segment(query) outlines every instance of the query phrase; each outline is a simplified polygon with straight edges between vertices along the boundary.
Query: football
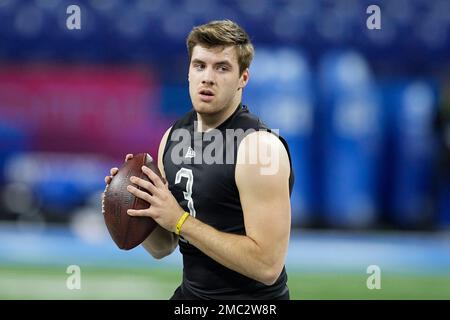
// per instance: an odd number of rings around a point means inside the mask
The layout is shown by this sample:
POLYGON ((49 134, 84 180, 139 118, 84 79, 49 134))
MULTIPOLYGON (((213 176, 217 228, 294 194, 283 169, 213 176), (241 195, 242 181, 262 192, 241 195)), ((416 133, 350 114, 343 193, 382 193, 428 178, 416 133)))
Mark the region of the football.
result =
POLYGON ((149 203, 136 197, 127 190, 127 186, 131 184, 130 177, 135 176, 143 179, 149 181, 148 177, 142 172, 141 168, 144 164, 161 177, 161 173, 153 161, 152 157, 146 153, 136 154, 122 166, 106 188, 102 203, 102 209, 105 222, 111 237, 119 248, 125 250, 129 250, 141 244, 151 233, 158 224, 152 218, 131 216, 127 214, 127 209, 135 209, 137 210, 149 208, 149 203))

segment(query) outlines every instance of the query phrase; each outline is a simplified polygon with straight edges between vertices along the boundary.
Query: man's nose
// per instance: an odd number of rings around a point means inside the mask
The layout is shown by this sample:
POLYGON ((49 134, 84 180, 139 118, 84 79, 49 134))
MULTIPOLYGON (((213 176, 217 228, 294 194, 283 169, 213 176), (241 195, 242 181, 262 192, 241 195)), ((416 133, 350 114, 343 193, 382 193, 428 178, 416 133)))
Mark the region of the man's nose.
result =
POLYGON ((215 82, 212 80, 203 80, 202 83, 203 84, 212 86, 212 84, 213 86, 215 82))
POLYGON ((214 79, 212 72, 212 70, 208 68, 204 73, 204 77, 202 81, 202 84, 207 85, 214 85, 215 82, 214 79))

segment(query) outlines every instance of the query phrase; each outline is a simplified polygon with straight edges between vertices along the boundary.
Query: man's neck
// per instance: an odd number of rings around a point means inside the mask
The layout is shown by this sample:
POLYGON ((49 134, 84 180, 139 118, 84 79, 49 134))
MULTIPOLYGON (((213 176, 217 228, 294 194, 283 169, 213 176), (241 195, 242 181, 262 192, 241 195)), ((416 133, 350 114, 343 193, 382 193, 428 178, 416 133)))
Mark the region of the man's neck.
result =
POLYGON ((224 110, 224 111, 217 114, 209 115, 201 115, 197 113, 198 124, 197 131, 200 132, 207 132, 218 127, 219 126, 225 121, 234 113, 236 109, 239 104, 239 102, 233 103, 234 103, 224 110))

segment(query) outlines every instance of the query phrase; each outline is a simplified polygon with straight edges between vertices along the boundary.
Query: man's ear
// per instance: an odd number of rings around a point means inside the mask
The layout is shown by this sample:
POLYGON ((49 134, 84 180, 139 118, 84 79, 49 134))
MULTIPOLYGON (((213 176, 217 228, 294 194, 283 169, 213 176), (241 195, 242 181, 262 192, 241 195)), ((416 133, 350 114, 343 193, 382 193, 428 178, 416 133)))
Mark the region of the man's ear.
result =
POLYGON ((243 72, 241 76, 240 75, 239 85, 239 89, 240 89, 244 88, 247 84, 249 79, 250 73, 249 75, 249 70, 247 67, 243 72))
POLYGON ((187 72, 188 70, 187 79, 188 77, 188 82, 190 82, 190 72, 191 70, 190 61, 188 67, 187 72))

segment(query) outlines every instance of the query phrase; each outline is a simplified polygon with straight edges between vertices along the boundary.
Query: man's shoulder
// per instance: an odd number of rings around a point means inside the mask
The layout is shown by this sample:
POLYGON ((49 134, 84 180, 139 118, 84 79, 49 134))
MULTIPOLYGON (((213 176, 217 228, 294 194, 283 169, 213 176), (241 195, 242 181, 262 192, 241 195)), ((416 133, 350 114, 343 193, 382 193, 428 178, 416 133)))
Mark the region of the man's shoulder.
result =
POLYGON ((159 146, 163 146, 163 153, 165 153, 170 143, 172 134, 175 130, 183 128, 187 128, 193 123, 194 119, 194 114, 195 116, 194 110, 191 110, 187 112, 177 120, 167 129, 162 138, 159 146))
POLYGON ((236 129, 237 128, 243 129, 244 131, 250 129, 260 130, 263 129, 268 129, 267 125, 259 118, 256 114, 252 113, 246 105, 244 105, 241 111, 235 119, 234 118, 233 125, 236 129))
POLYGON ((172 126, 172 130, 185 127, 192 125, 195 118, 195 110, 193 109, 191 109, 175 121, 172 126))

